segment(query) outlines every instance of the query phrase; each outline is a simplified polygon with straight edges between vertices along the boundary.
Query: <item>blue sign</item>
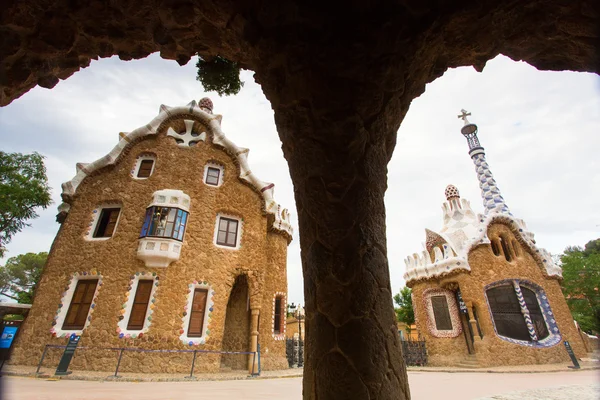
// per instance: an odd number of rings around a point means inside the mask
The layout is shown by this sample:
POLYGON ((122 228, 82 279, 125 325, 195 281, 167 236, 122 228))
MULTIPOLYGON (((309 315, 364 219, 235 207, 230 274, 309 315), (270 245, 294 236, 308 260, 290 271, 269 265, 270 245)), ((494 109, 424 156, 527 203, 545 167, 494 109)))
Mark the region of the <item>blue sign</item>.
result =
POLYGON ((5 326, 1 336, 0 339, 0 349, 6 349, 10 348, 10 347, 18 329, 18 327, 14 326, 5 326))

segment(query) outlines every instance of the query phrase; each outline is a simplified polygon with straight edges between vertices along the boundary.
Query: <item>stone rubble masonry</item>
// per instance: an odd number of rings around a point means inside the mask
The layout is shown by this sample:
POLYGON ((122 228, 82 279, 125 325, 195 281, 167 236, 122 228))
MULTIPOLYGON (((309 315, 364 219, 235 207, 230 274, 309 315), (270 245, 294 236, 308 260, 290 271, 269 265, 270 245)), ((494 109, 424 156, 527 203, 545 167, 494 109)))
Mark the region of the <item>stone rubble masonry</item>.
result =
MULTIPOLYGON (((417 282, 412 285, 416 323, 419 330, 426 340, 429 360, 428 366, 455 366, 469 357, 464 334, 451 338, 439 338, 433 336, 427 327, 427 312, 424 307, 423 294, 427 289, 445 287, 450 284, 458 284, 464 301, 467 305, 472 304, 476 309, 483 336, 481 341, 475 331, 475 352, 474 356, 479 367, 493 367, 498 366, 544 364, 567 362, 570 358, 563 344, 564 339, 569 341, 578 359, 586 356, 585 348, 562 293, 558 280, 545 275, 544 270, 535 260, 522 243, 518 241, 521 255, 510 263, 502 256, 494 256, 490 244, 482 244, 472 249, 468 257, 471 273, 463 272, 453 275, 430 280, 417 282), (546 347, 532 347, 510 343, 498 337, 495 332, 484 291, 485 286, 506 279, 520 279, 535 283, 543 289, 549 300, 550 306, 558 325, 562 340, 554 346, 546 347)), ((510 239, 516 239, 514 232, 502 223, 491 223, 488 228, 488 237, 493 238, 504 235, 510 239)))
POLYGON ((299 223, 306 305, 306 359, 303 390, 303 399, 410 399, 393 309, 387 252, 384 194, 387 186, 387 164, 392 156, 399 127, 413 99, 424 93, 426 84, 443 75, 447 69, 472 64, 478 72, 498 53, 545 70, 599 71, 597 37, 600 16, 591 0, 527 0, 519 3, 503 1, 389 1, 344 3, 342 19, 338 2, 263 1, 254 3, 210 0, 93 2, 53 1, 42 5, 36 0, 9 0, 0 12, 0 72, 0 105, 6 105, 36 85, 50 88, 99 57, 117 55, 123 60, 142 58, 154 52, 183 65, 198 53, 207 58, 219 55, 255 72, 254 76, 273 108, 275 121, 294 186, 299 223))
MULTIPOLYGON (((185 129, 181 118, 167 122, 155 137, 147 137, 129 147, 115 165, 106 167, 86 178, 77 190, 68 215, 61 227, 52 246, 33 305, 16 344, 11 360, 13 364, 33 365, 38 362, 46 344, 65 345, 69 339, 52 337, 50 330, 65 288, 70 282, 74 273, 97 271, 102 277, 103 284, 99 290, 91 322, 83 332, 80 346, 101 347, 132 347, 144 349, 187 349, 220 350, 222 346, 227 303, 235 278, 242 273, 248 276, 249 306, 260 310, 259 341, 262 351, 261 358, 263 370, 287 368, 284 341, 275 341, 271 333, 272 301, 275 292, 287 292, 286 262, 288 241, 284 235, 268 230, 268 221, 263 212, 262 196, 238 178, 238 168, 233 157, 211 144, 212 137, 194 147, 182 148, 177 146, 174 139, 166 136, 167 127, 172 127, 178 132, 185 129), (191 197, 190 213, 180 257, 166 268, 149 268, 136 257, 139 236, 146 211, 154 192, 163 189, 180 189, 191 197), (120 338, 116 330, 131 276, 138 272, 156 272, 160 283, 157 289, 150 328, 141 338, 120 338), (195 280, 208 282, 214 291, 214 307, 209 324, 210 333, 206 345, 188 346, 179 339, 189 286, 195 280), (121 214, 113 238, 91 241, 83 239, 93 210, 103 203, 116 201, 122 204, 121 214), (213 244, 216 215, 221 212, 243 218, 243 231, 239 250, 220 249, 213 244), (132 179, 131 170, 141 152, 156 154, 155 170, 147 180, 132 179), (207 186, 203 181, 204 166, 209 162, 216 162, 224 166, 224 180, 220 187, 207 186)), ((189 371, 192 355, 188 353, 167 354, 126 352, 121 363, 121 370, 130 372, 169 373, 189 371)), ((114 370, 118 352, 105 350, 81 350, 72 361, 73 369, 114 370)), ((197 372, 218 372, 220 365, 220 355, 198 355, 197 372)), ((57 365, 62 350, 49 350, 44 366, 57 365)), ((251 333, 247 332, 247 344, 237 351, 249 351, 251 333)), ((200 134, 202 126, 195 124, 200 134)))

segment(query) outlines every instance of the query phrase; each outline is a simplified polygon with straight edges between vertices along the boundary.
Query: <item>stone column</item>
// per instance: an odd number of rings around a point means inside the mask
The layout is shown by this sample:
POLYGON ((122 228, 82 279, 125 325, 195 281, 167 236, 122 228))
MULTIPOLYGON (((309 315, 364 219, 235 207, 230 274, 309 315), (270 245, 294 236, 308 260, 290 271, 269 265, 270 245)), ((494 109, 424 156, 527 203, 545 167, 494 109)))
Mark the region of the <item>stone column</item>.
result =
POLYGON ((473 333, 473 345, 476 351, 477 349, 477 344, 475 344, 483 339, 479 336, 479 332, 477 326, 477 322, 474 316, 473 309, 473 303, 471 302, 467 302, 466 304, 468 312, 469 321, 470 327, 471 325, 471 330, 473 333))
MULTIPOLYGON (((400 119, 405 112, 395 95, 397 82, 359 82, 332 75, 330 80, 316 79, 312 73, 318 66, 297 65, 285 77, 277 76, 282 70, 273 70, 274 76, 256 74, 257 81, 261 84, 275 111, 275 119, 293 182, 298 216, 306 309, 305 324, 305 364, 303 378, 303 399, 357 399, 400 400, 409 398, 408 382, 397 330, 388 269, 384 196, 387 185, 387 164, 391 156, 400 119)), ((293 61, 314 60, 310 57, 298 57, 293 61)), ((365 80, 373 78, 365 71, 365 80)))
MULTIPOLYGON (((258 334, 259 336, 258 327, 258 320, 260 313, 260 308, 252 308, 251 311, 250 341, 250 352, 256 352, 258 348, 258 334)), ((250 354, 248 360, 248 369, 249 373, 258 373, 258 353, 255 357, 253 354, 250 354)))

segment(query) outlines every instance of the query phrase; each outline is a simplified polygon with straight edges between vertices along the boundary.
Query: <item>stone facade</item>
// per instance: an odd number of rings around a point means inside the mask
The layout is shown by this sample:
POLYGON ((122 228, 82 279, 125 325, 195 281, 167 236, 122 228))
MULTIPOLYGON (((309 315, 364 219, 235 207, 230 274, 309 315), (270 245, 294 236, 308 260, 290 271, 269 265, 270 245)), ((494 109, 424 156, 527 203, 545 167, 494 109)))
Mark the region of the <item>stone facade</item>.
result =
MULTIPOLYGON (((82 331, 80 346, 113 348, 254 351, 259 341, 263 370, 286 368, 285 343, 273 337, 271 325, 274 293, 287 293, 286 261, 287 249, 292 233, 287 210, 282 210, 272 197, 273 185, 258 180, 249 170, 246 160, 248 150, 238 148, 226 139, 220 129, 220 116, 213 115, 211 109, 192 102, 184 107, 171 108, 162 106, 159 116, 148 125, 128 134, 122 134, 118 146, 107 156, 90 165, 78 164, 78 176, 62 186, 65 203, 60 206, 62 224, 53 245, 30 313, 14 349, 12 363, 32 365, 37 363, 46 344, 65 345, 71 332, 62 328, 62 321, 71 301, 74 284, 79 279, 100 279, 85 327, 82 331), (139 258, 142 248, 140 234, 148 206, 156 193, 167 189, 182 192, 189 197, 189 216, 183 239, 177 259, 164 267, 157 267, 139 258), (153 280, 153 288, 143 330, 128 332, 123 322, 131 311, 128 301, 134 295, 135 282, 141 278, 153 280), (185 326, 189 318, 191 294, 196 287, 208 289, 203 337, 186 339, 185 326), (113 236, 106 239, 91 238, 90 233, 94 228, 92 214, 105 204, 117 204, 121 209, 113 236), (240 221, 236 248, 216 245, 217 218, 221 214, 240 221), (149 154, 155 158, 152 174, 146 179, 134 179, 139 156, 149 154), (221 183, 217 186, 205 184, 206 164, 221 166, 221 183), (187 136, 198 141, 195 146, 184 145, 187 136)), ((192 355, 188 353, 143 353, 126 352, 121 363, 121 371, 152 372, 189 372, 192 355)), ((73 360, 73 368, 111 371, 116 363, 116 351, 81 349, 73 360)), ((230 363, 219 354, 199 354, 196 371, 215 371, 224 366, 252 369, 252 355, 229 356, 230 363)), ((47 365, 56 365, 62 350, 48 350, 47 365)))
POLYGON ((327 18, 340 10, 336 3, 278 0, 275 8, 266 3, 250 8, 243 2, 203 1, 143 2, 128 0, 90 5, 78 2, 58 0, 41 5, 37 0, 8 1, 0 19, 0 66, 5 73, 0 81, 0 105, 8 104, 34 86, 50 88, 99 57, 119 56, 123 60, 142 58, 154 52, 185 65, 197 53, 208 59, 218 54, 253 72, 274 110, 275 120, 294 186, 298 212, 306 302, 307 347, 303 395, 305 399, 346 398, 409 399, 408 380, 396 334, 386 249, 385 197, 387 166, 395 147, 398 128, 414 99, 424 93, 426 84, 441 76, 449 68, 471 65, 481 72, 487 61, 501 53, 515 60, 523 60, 542 70, 599 71, 597 37, 600 15, 589 0, 527 0, 523 6, 500 0, 485 2, 396 2, 353 2, 344 7, 344 18, 327 18), (363 362, 374 359, 386 361, 377 363, 363 362))
POLYGON ((559 282, 562 278, 561 268, 555 264, 547 251, 537 246, 533 233, 529 232, 525 223, 512 215, 502 196, 485 160, 485 153, 476 136, 477 127, 466 120, 467 112, 462 112, 465 123, 462 132, 468 139, 471 156, 475 165, 485 210, 484 214, 475 214, 467 200, 461 199, 457 189, 451 185, 446 189, 447 202, 442 207, 444 214, 442 229, 436 233, 428 230, 424 250, 407 258, 405 278, 408 286, 412 288, 416 325, 426 341, 430 366, 493 366, 552 363, 570 361, 563 342, 569 341, 577 357, 585 357, 585 348, 561 290, 559 282))

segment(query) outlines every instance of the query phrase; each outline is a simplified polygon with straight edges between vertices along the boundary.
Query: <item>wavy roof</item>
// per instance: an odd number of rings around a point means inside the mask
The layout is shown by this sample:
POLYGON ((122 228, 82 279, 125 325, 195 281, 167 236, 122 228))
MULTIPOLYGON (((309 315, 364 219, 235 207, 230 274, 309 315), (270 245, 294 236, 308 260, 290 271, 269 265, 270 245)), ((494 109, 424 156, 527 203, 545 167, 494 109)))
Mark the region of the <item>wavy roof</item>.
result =
POLYGON ((258 194, 263 198, 264 211, 271 220, 269 229, 285 235, 289 242, 292 238, 293 230, 290 220, 290 215, 287 209, 281 207, 274 199, 274 184, 260 180, 251 170, 247 161, 249 149, 238 147, 225 136, 221 129, 222 115, 212 114, 212 104, 209 99, 201 99, 199 104, 193 100, 185 106, 171 107, 161 104, 158 115, 149 123, 128 133, 121 133, 119 142, 107 155, 89 164, 78 163, 76 176, 69 181, 62 184, 62 197, 64 202, 58 207, 59 213, 56 220, 63 221, 70 208, 70 203, 80 184, 86 177, 107 166, 115 164, 123 153, 139 140, 147 136, 156 135, 163 124, 169 120, 179 116, 184 117, 196 117, 199 121, 207 126, 213 138, 212 142, 223 149, 231 156, 233 161, 239 166, 239 179, 249 185, 258 194))

